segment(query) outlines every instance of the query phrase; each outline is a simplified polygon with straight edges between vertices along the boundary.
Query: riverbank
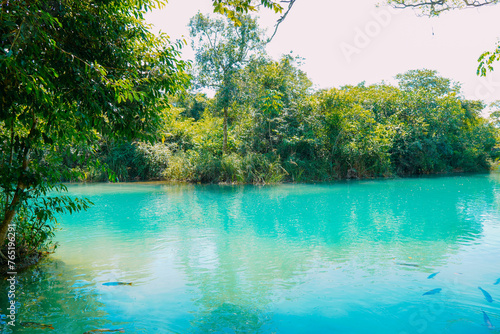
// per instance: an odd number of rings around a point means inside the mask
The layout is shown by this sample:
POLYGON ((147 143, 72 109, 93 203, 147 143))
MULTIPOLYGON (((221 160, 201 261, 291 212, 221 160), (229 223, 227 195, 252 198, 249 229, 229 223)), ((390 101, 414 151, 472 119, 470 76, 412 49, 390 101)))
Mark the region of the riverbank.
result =
POLYGON ((111 153, 100 156, 99 169, 90 164, 72 167, 77 178, 63 181, 76 182, 139 181, 161 181, 194 183, 263 184, 329 182, 350 179, 369 179, 418 176, 423 175, 452 175, 456 173, 487 172, 494 166, 498 167, 498 163, 494 164, 488 152, 479 150, 472 154, 461 156, 445 155, 417 160, 415 157, 412 166, 407 159, 403 161, 401 156, 395 153, 382 155, 378 161, 368 157, 361 157, 354 161, 348 157, 333 161, 327 156, 320 156, 315 159, 305 159, 295 154, 285 158, 275 153, 259 153, 251 152, 247 154, 233 153, 223 155, 206 151, 176 151, 163 144, 128 143, 115 146, 111 153))
POLYGON ((37 264, 41 261, 49 256, 51 252, 44 251, 40 251, 33 254, 27 256, 22 254, 16 254, 14 261, 10 261, 0 256, 0 277, 7 277, 11 276, 8 272, 14 272, 17 274, 22 272, 37 264), (10 264, 14 264, 13 268, 10 264))

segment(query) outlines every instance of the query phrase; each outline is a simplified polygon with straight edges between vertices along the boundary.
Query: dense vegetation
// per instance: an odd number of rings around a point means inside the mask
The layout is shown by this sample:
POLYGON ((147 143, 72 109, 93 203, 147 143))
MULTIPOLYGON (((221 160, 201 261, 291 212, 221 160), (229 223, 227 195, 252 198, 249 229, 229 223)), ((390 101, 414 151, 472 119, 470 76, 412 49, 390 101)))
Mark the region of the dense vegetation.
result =
MULTIPOLYGON (((229 109, 227 153, 223 153, 223 115, 218 108, 217 96, 209 98, 202 94, 187 93, 172 98, 172 108, 164 109, 162 125, 156 131, 157 142, 152 144, 138 141, 118 144, 102 142, 99 149, 100 159, 113 169, 120 180, 136 180, 159 179, 194 182, 238 182, 261 183, 287 181, 327 181, 336 179, 405 176, 437 173, 486 171, 497 156, 496 144, 497 128, 479 115, 484 107, 481 102, 467 100, 461 97, 457 86, 429 70, 414 70, 398 76, 399 83, 397 87, 388 84, 348 86, 317 91, 310 91, 311 83, 304 73, 297 68, 295 60, 290 56, 285 56, 278 62, 267 58, 255 58, 238 73, 237 96, 229 109)), ((105 180, 107 176, 92 168, 74 165, 74 168, 87 168, 88 180, 105 180)))
POLYGON ((264 52, 264 38, 255 20, 247 16, 240 17, 240 25, 233 25, 230 20, 214 19, 198 13, 189 23, 197 58, 192 71, 191 90, 170 97, 170 107, 165 108, 155 133, 156 141, 148 143, 139 141, 120 143, 105 141, 96 144, 99 159, 109 170, 73 163, 70 167, 85 171, 86 180, 106 180, 111 170, 119 180, 143 180, 158 179, 174 181, 200 182, 253 183, 330 181, 339 179, 403 176, 437 173, 487 171, 497 154, 496 147, 497 128, 479 115, 485 106, 479 101, 469 101, 460 96, 460 86, 430 70, 412 70, 397 76, 398 87, 387 84, 350 86, 313 91, 311 82, 300 68, 301 59, 286 55, 279 60, 270 59, 264 52), (195 90, 208 87, 216 93, 211 99, 195 90))
MULTIPOLYGON (((55 0, 38 2, 4 1, 0 6, 0 32, 2 36, 0 54, 0 246, 5 254, 8 225, 16 225, 15 245, 18 256, 36 256, 54 233, 55 218, 58 213, 85 210, 91 205, 90 201, 60 195, 66 181, 120 181, 156 179, 193 182, 269 183, 278 182, 328 181, 340 179, 403 176, 462 171, 485 171, 497 157, 498 113, 489 122, 479 115, 484 107, 481 101, 470 101, 461 97, 459 87, 431 70, 415 70, 399 75, 397 87, 388 84, 348 86, 314 91, 306 74, 300 70, 300 59, 287 55, 276 61, 265 55, 265 37, 253 18, 243 14, 257 9, 250 0, 212 1, 216 12, 226 15, 228 19, 213 19, 199 14, 191 20, 190 28, 197 60, 187 76, 188 65, 180 59, 180 42, 172 43, 166 35, 154 36, 143 21, 144 11, 162 5, 162 1, 94 1, 55 0), (213 97, 199 93, 212 88, 213 97)), ((284 9, 275 1, 259 0, 262 6, 280 12, 284 9)), ((483 56, 483 68, 490 69, 496 52, 483 56)))
POLYGON ((88 208, 90 202, 65 196, 46 196, 64 190, 61 180, 74 176, 61 161, 61 150, 68 148, 74 153, 83 146, 88 151, 92 144, 104 137, 119 140, 147 139, 159 119, 162 92, 173 93, 185 83, 184 63, 179 56, 179 44, 171 43, 166 35, 154 36, 142 20, 145 9, 155 5, 154 1, 125 2, 60 0, 31 2, 19 1, 4 1, 0 6, 0 32, 1 38, 0 61, 0 189, 0 245, 4 245, 10 224, 19 227, 14 237, 12 230, 9 239, 9 259, 14 258, 14 250, 27 255, 37 253, 39 247, 51 234, 56 213, 73 212, 88 208))

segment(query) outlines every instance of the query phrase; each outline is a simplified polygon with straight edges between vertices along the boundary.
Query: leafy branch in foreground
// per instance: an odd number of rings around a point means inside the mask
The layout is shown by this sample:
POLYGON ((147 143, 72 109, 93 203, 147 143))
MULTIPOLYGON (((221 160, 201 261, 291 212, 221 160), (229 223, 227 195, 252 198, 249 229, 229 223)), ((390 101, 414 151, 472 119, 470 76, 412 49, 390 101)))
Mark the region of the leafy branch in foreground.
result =
POLYGON ((52 220, 51 213, 79 211, 88 207, 89 202, 55 196, 52 200, 48 195, 65 189, 59 184, 62 179, 72 179, 70 170, 62 168, 59 152, 65 148, 90 145, 104 136, 118 140, 130 139, 150 139, 159 118, 158 108, 164 105, 161 101, 166 94, 173 94, 187 83, 186 64, 180 60, 180 42, 171 43, 166 35, 154 36, 142 19, 146 9, 162 6, 163 2, 136 0, 118 2, 55 0, 29 3, 20 1, 3 1, 0 6, 0 137, 0 185, 3 201, 0 210, 0 248, 5 242, 8 226, 16 219, 29 219, 34 231, 32 238, 37 238, 38 223, 52 220), (21 212, 28 213, 21 217, 15 218, 21 212))
POLYGON ((272 10, 276 13, 281 13, 283 10, 283 8, 277 1, 267 0, 212 0, 214 9, 214 13, 218 13, 226 16, 233 21, 235 25, 241 25, 241 22, 239 18, 242 15, 257 11, 258 7, 261 6, 272 10))
POLYGON ((226 16, 237 26, 241 26, 240 16, 248 14, 257 11, 259 6, 273 10, 276 14, 279 13, 281 14, 280 18, 276 21, 275 28, 272 35, 268 40, 269 43, 276 34, 280 25, 286 18, 296 1, 297 0, 282 0, 278 2, 274 1, 266 0, 254 1, 256 0, 213 0, 214 13, 218 13, 226 16), (285 12, 283 6, 279 3, 283 3, 287 4, 287 8, 285 12))
POLYGON ((500 43, 498 43, 496 49, 492 51, 488 51, 483 53, 479 58, 478 61, 479 61, 479 65, 477 70, 477 74, 481 76, 486 76, 487 72, 489 71, 493 71, 493 63, 499 61, 500 59, 500 43))
MULTIPOLYGON (((93 204, 87 199, 72 198, 66 195, 60 196, 48 196, 40 197, 34 194, 30 197, 30 205, 24 205, 19 208, 15 217, 13 218, 12 223, 15 227, 15 237, 8 240, 15 240, 15 247, 17 256, 26 259, 37 258, 40 252, 49 251, 57 246, 51 241, 57 226, 57 214, 70 213, 88 209, 93 204)), ((53 188, 52 191, 67 191, 66 186, 60 185, 53 188)), ((3 208, 6 204, 5 198, 2 193, 0 196, 0 204, 3 208)))

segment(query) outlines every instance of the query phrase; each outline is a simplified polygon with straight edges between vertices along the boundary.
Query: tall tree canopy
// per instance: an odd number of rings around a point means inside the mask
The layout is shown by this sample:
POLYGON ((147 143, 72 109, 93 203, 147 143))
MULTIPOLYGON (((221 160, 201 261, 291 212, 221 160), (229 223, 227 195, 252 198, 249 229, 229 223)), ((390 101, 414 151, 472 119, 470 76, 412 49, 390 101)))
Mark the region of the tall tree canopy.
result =
POLYGON ((402 74, 398 74, 395 78, 399 81, 399 87, 404 91, 413 91, 420 90, 435 97, 439 97, 453 92, 458 95, 460 87, 457 83, 452 86, 452 82, 450 79, 441 77, 437 75, 437 70, 419 69, 417 70, 411 70, 402 74))
POLYGON ((0 5, 0 145, 1 158, 0 165, 1 208, 0 245, 4 243, 8 226, 23 206, 31 208, 30 215, 39 221, 52 220, 54 212, 73 211, 86 207, 88 203, 76 201, 64 196, 48 201, 42 197, 52 190, 60 190, 61 169, 53 160, 58 147, 88 142, 100 135, 119 139, 146 137, 159 118, 156 108, 159 99, 166 93, 173 93, 185 83, 184 64, 179 57, 180 43, 171 43, 165 35, 157 36, 149 32, 143 20, 143 15, 147 9, 161 6, 163 2, 145 0, 113 1, 93 0, 87 1, 65 0, 37 1, 17 1, 5 0, 0 5))
POLYGON ((221 19, 214 19, 199 13, 189 22, 190 33, 193 38, 193 46, 196 62, 195 75, 199 85, 217 90, 218 104, 224 115, 223 153, 227 151, 227 125, 229 108, 236 94, 237 86, 235 82, 235 78, 238 72, 249 59, 252 54, 262 49, 263 43, 262 34, 255 19, 248 16, 239 16, 239 25, 234 25, 229 21, 221 19))

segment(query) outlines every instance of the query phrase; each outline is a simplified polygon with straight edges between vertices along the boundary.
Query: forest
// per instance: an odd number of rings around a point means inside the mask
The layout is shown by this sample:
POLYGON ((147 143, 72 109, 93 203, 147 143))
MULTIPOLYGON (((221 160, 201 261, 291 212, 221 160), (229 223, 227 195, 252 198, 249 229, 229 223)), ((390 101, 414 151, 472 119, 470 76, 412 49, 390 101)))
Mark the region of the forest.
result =
POLYGON ((218 107, 219 95, 209 99, 205 94, 186 92, 170 98, 171 107, 162 110, 161 126, 155 129, 155 141, 114 141, 101 138, 93 143, 92 150, 82 150, 80 154, 85 154, 84 164, 74 160, 71 147, 64 148, 61 168, 69 167, 78 172, 79 178, 68 181, 105 181, 111 177, 121 181, 160 180, 212 183, 257 183, 334 181, 341 179, 407 176, 442 173, 487 171, 498 156, 497 142, 498 132, 493 123, 480 116, 484 106, 480 101, 472 101, 461 98, 458 86, 452 87, 450 81, 429 70, 414 70, 398 76, 398 87, 386 84, 348 86, 315 91, 310 90, 311 83, 296 65, 296 60, 288 55, 277 61, 263 57, 254 59, 237 73, 234 96, 227 113, 227 145, 224 150, 224 116, 218 107), (93 164, 95 154, 102 165, 93 164))
POLYGON ((312 83, 300 68, 303 59, 292 54, 283 55, 280 60, 271 59, 265 52, 265 39, 255 19, 247 16, 240 17, 241 25, 235 26, 231 20, 215 19, 199 14, 191 19, 190 28, 197 61, 188 68, 189 80, 186 89, 166 97, 150 141, 111 140, 103 136, 98 138, 89 146, 80 148, 75 160, 73 145, 56 152, 61 158, 61 169, 69 168, 79 176, 64 181, 135 181, 162 180, 201 183, 244 183, 263 184, 283 182, 321 182, 348 179, 409 176, 461 172, 485 172, 499 156, 497 148, 498 130, 493 120, 483 118, 482 113, 486 106, 480 101, 467 100, 461 95, 460 84, 440 76, 435 70, 417 69, 396 76, 397 86, 384 83, 368 85, 362 82, 355 86, 315 90, 312 83))

